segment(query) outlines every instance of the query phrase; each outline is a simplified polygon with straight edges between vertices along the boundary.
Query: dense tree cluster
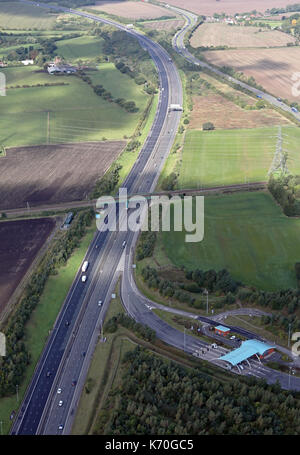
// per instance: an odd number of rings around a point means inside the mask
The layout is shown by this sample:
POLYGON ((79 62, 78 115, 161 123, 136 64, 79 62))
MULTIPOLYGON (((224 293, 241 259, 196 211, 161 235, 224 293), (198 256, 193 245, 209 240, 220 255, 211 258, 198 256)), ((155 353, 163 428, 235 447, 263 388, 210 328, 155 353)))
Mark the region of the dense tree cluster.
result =
POLYGON ((149 287, 159 291, 162 296, 167 297, 172 297, 182 302, 189 303, 187 304, 193 305, 195 301, 195 298, 191 296, 188 292, 186 292, 180 287, 180 283, 165 279, 159 277, 157 270, 148 266, 142 269, 142 275, 143 279, 149 287))
MULTIPOLYGON (((298 201, 300 197, 300 176, 293 176, 290 174, 281 173, 277 176, 271 174, 268 184, 268 188, 270 192, 282 208, 285 215, 290 216, 294 216, 300 213, 299 203, 298 201)), ((287 156, 284 156, 283 159, 282 167, 286 165, 287 156)))
POLYGON ((37 269, 29 284, 26 287, 22 298, 8 322, 6 327, 2 330, 6 336, 7 355, 4 357, 0 357, 0 396, 6 396, 15 393, 16 385, 20 385, 24 376, 27 365, 30 363, 30 356, 26 347, 25 339, 26 329, 26 324, 38 303, 49 275, 56 273, 57 268, 65 263, 79 243, 86 230, 86 226, 90 225, 94 215, 92 210, 81 212, 74 221, 68 232, 55 243, 53 247, 46 255, 37 269))
MULTIPOLYGON (((282 23, 281 27, 284 32, 294 35, 299 41, 300 37, 300 14, 295 14, 288 17, 290 18, 285 18, 282 23)), ((298 11, 300 11, 300 4, 299 7, 298 11)))
POLYGON ((123 313, 119 313, 119 314, 111 318, 106 324, 104 330, 109 333, 113 333, 117 331, 118 325, 120 325, 128 329, 134 333, 139 337, 145 340, 150 342, 154 342, 156 338, 156 332, 150 328, 140 323, 135 322, 133 319, 123 313))
POLYGON ((161 184, 161 188, 165 191, 170 191, 175 189, 177 182, 177 177, 176 173, 172 172, 162 180, 161 184))
POLYGON ((136 251, 137 261, 141 260, 147 257, 151 257, 153 254, 154 249, 156 240, 156 232, 146 231, 141 233, 136 251))
MULTIPOLYGON (((199 300, 194 298, 193 294, 202 294, 205 289, 219 296, 216 302, 214 302, 214 309, 221 308, 239 301, 246 305, 265 307, 267 310, 286 311, 288 315, 273 315, 271 319, 264 319, 263 322, 282 329, 283 333, 287 333, 289 328, 289 323, 294 331, 300 329, 300 321, 296 315, 297 310, 300 308, 300 289, 289 289, 277 291, 267 291, 259 290, 253 287, 246 287, 240 282, 234 280, 226 269, 218 271, 212 270, 205 271, 199 270, 185 270, 185 278, 189 281, 176 281, 162 278, 156 269, 147 266, 142 269, 142 277, 146 284, 151 288, 159 291, 162 296, 166 297, 170 297, 186 303, 196 308, 205 308, 205 303, 199 300)), ((300 267, 298 263, 298 275, 300 267)))
POLYGON ((158 79, 156 70, 148 54, 140 45, 138 41, 125 32, 106 27, 104 27, 96 32, 104 40, 103 51, 107 56, 114 61, 117 69, 121 72, 133 78, 138 85, 144 84, 144 90, 149 94, 153 94, 157 92, 158 79))
POLYGON ((110 170, 110 171, 105 174, 96 184, 91 196, 93 198, 97 198, 103 195, 111 194, 116 187, 119 181, 120 176, 119 172, 122 167, 120 164, 115 163, 110 170))
POLYGON ((290 12, 295 12, 300 11, 300 3, 294 3, 296 4, 287 5, 284 9, 284 7, 276 7, 269 9, 266 10, 266 12, 271 14, 272 15, 282 14, 290 12))
POLYGON ((187 369, 177 364, 165 360, 139 347, 125 355, 124 362, 126 367, 122 380, 122 384, 119 388, 120 399, 116 400, 116 404, 110 425, 109 432, 114 435, 131 434, 153 434, 157 435, 188 434, 200 435, 233 434, 300 434, 300 404, 298 396, 281 390, 279 385, 268 386, 264 381, 252 378, 241 380, 236 379, 229 382, 223 382, 203 376, 200 371, 187 369))
POLYGON ((192 280, 200 287, 198 288, 204 288, 210 291, 210 292, 221 291, 225 293, 231 292, 235 293, 241 283, 234 280, 226 269, 223 269, 217 272, 213 270, 204 271, 197 269, 193 271, 187 271, 185 275, 187 279, 192 280))

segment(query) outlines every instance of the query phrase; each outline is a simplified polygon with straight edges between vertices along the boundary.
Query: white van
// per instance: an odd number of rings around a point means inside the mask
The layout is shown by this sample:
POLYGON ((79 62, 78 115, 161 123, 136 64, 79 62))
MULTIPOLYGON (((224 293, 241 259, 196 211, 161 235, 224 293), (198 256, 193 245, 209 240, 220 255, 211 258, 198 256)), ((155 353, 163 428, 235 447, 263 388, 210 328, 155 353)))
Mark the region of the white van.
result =
POLYGON ((83 263, 82 270, 82 272, 86 272, 86 271, 88 267, 89 263, 90 262, 86 261, 83 263))

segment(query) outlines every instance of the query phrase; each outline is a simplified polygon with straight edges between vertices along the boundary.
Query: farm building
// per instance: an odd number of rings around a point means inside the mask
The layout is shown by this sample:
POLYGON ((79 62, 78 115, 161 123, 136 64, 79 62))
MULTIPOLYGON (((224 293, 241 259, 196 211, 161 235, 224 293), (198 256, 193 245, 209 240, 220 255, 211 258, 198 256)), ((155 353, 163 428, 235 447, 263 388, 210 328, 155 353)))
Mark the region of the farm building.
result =
POLYGON ((52 63, 48 66, 47 70, 49 74, 59 74, 57 73, 71 74, 77 72, 77 68, 68 64, 58 64, 52 63))
POLYGON ((219 325, 215 327, 215 333, 219 335, 225 336, 229 334, 230 333, 230 329, 227 327, 221 326, 223 325, 219 325))

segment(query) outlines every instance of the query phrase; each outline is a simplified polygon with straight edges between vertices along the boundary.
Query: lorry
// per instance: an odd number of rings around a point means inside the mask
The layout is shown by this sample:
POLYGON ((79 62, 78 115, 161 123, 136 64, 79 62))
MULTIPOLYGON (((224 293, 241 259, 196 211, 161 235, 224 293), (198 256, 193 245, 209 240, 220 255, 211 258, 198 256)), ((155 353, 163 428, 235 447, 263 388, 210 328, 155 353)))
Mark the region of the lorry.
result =
POLYGON ((170 104, 169 109, 169 111, 183 111, 183 109, 181 105, 179 104, 170 104))
POLYGON ((82 266, 82 272, 86 272, 87 269, 89 264, 88 261, 85 261, 82 266))

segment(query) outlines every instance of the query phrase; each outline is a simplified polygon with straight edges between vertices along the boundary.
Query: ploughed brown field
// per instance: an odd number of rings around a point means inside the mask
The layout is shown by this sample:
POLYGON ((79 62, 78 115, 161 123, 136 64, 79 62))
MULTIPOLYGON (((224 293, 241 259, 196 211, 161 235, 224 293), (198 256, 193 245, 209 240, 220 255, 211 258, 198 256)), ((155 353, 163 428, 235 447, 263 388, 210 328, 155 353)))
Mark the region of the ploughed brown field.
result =
POLYGON ((162 30, 167 31, 183 27, 183 26, 185 22, 184 21, 179 19, 178 20, 174 20, 170 20, 152 21, 143 23, 144 27, 155 30, 162 30))
POLYGON ((42 218, 40 219, 23 220, 4 222, 0 222, 0 314, 4 309, 13 293, 26 273, 40 249, 43 245, 55 226, 55 220, 50 218, 42 218))
POLYGON ((103 142, 89 142, 73 144, 62 144, 12 148, 6 150, 6 157, 0 157, 0 210, 26 207, 28 202, 30 206, 36 206, 64 202, 79 201, 84 199, 88 196, 96 182, 104 174, 126 145, 126 141, 105 141, 103 142))
POLYGON ((299 102, 299 97, 294 96, 292 91, 293 83, 292 78, 294 74, 299 73, 300 47, 285 47, 287 48, 261 49, 244 49, 217 51, 207 51, 203 54, 208 62, 221 67, 226 66, 232 67, 237 71, 242 72, 248 76, 253 76, 257 83, 263 86, 269 92, 284 99, 285 98, 291 101, 299 102))
POLYGON ((125 18, 138 20, 139 19, 153 19, 158 18, 164 16, 169 16, 171 17, 175 15, 172 11, 168 12, 165 8, 154 5, 140 1, 141 2, 129 1, 99 1, 94 5, 90 6, 89 8, 101 11, 118 16, 125 17, 125 18))
POLYGON ((233 26, 221 23, 203 23, 194 33, 191 40, 191 45, 194 47, 206 46, 204 47, 215 46, 226 46, 234 48, 268 47, 276 47, 285 46, 289 43, 295 43, 295 38, 283 32, 274 30, 260 29, 257 27, 241 26, 235 25, 233 26))
POLYGON ((247 110, 242 108, 231 101, 218 94, 212 94, 205 96, 193 96, 193 110, 191 114, 189 128, 192 129, 201 129, 204 122, 212 122, 217 129, 253 128, 262 127, 282 125, 290 124, 290 122, 275 111, 271 109, 253 110, 247 110))
POLYGON ((220 14, 224 12, 228 14, 232 14, 245 12, 249 12, 255 10, 259 12, 264 12, 268 9, 271 9, 277 7, 285 7, 289 5, 297 3, 297 1, 293 0, 222 0, 218 1, 214 0, 161 0, 165 3, 194 12, 198 14, 211 15, 218 13, 220 14))

